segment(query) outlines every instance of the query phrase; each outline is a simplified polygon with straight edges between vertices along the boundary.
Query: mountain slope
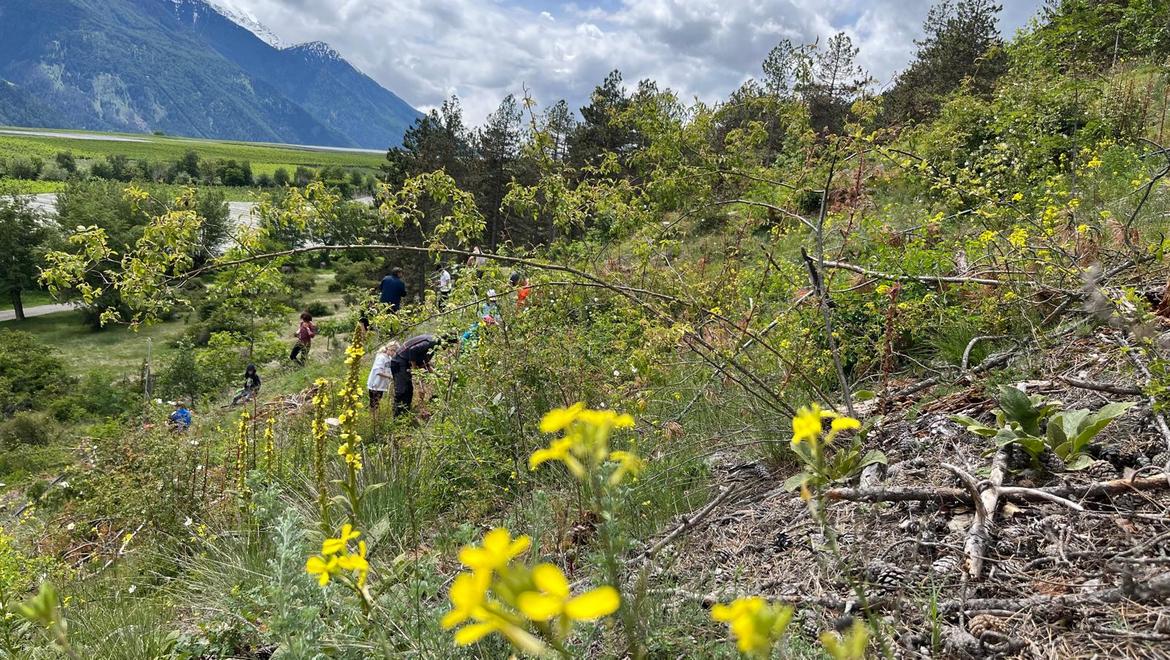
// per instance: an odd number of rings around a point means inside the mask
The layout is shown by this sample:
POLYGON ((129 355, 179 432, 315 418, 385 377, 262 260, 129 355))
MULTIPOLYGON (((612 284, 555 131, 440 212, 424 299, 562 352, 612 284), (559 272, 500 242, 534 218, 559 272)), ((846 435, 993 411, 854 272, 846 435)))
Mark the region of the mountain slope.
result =
POLYGON ((419 115, 410 105, 352 66, 326 43, 312 42, 281 49, 272 46, 273 38, 263 26, 254 23, 250 17, 241 16, 219 6, 210 12, 204 0, 169 0, 177 17, 226 59, 235 63, 255 79, 267 83, 298 104, 317 120, 344 133, 358 145, 378 148, 401 142, 401 136, 419 115))
POLYGON ((404 128, 418 115, 412 108, 350 67, 353 75, 367 80, 383 94, 354 98, 350 89, 321 82, 323 62, 277 68, 275 62, 300 60, 297 49, 278 50, 200 0, 0 0, 0 78, 11 82, 0 93, 0 123, 55 126, 101 130, 152 131, 211 138, 377 148, 399 143, 404 128), (295 86, 303 99, 327 95, 340 110, 380 104, 381 114, 369 113, 358 131, 353 113, 325 114, 319 104, 303 103, 288 93, 295 86))

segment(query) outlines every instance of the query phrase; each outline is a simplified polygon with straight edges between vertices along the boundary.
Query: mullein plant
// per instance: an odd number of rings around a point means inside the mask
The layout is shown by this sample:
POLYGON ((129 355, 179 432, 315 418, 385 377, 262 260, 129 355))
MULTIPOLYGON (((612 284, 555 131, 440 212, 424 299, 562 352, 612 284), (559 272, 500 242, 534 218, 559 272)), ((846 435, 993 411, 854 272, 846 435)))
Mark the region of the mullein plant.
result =
POLYGON ((265 431, 263 435, 264 444, 265 466, 266 474, 270 480, 276 473, 276 463, 277 459, 275 441, 275 434, 274 429, 275 421, 274 417, 269 417, 266 421, 265 431))
POLYGON ((236 486, 239 499, 242 507, 246 508, 250 498, 248 492, 247 480, 248 464, 248 435, 250 416, 248 412, 244 410, 241 414, 237 427, 237 442, 236 451, 237 481, 236 486))
POLYGON ((329 458, 328 445, 329 430, 327 420, 332 401, 331 395, 332 383, 326 379, 317 379, 314 384, 316 392, 312 398, 313 414, 311 429, 313 440, 314 484, 317 490, 319 511, 323 531, 327 534, 331 532, 332 528, 329 506, 330 501, 326 468, 326 462, 329 458))
POLYGON ((360 506, 363 494, 359 482, 359 474, 363 467, 363 439, 357 430, 357 420, 359 411, 364 407, 362 400, 362 361, 365 351, 363 346, 365 337, 364 329, 359 324, 355 329, 350 345, 346 349, 346 378, 337 394, 337 398, 340 411, 338 416, 340 439, 337 454, 344 459, 346 470, 346 477, 341 486, 348 502, 350 522, 356 526, 360 515, 360 506))

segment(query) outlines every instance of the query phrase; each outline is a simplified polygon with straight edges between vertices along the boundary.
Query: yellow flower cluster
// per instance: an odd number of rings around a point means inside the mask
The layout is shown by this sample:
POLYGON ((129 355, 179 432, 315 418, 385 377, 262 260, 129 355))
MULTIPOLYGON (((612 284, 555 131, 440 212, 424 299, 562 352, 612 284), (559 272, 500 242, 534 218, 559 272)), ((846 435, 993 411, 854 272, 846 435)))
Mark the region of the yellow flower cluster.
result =
POLYGON ((612 461, 618 464, 609 477, 609 485, 617 485, 627 476, 636 477, 644 467, 643 461, 630 451, 609 451, 609 440, 614 430, 632 428, 635 423, 632 416, 608 410, 587 410, 582 402, 570 407, 552 410, 543 417, 539 429, 545 433, 563 433, 562 437, 552 441, 548 447, 536 451, 529 458, 529 469, 535 471, 543 462, 560 461, 578 480, 583 480, 606 461, 612 461))
POLYGON ((819 448, 824 431, 823 420, 828 419, 832 420, 829 433, 823 437, 823 444, 831 444, 837 435, 843 431, 860 429, 861 425, 858 420, 850 417, 842 416, 835 412, 822 409, 818 404, 814 403, 809 406, 800 408, 793 420, 793 435, 791 443, 794 449, 799 449, 801 444, 807 443, 814 448, 819 448))
POLYGON ((363 407, 361 400, 362 391, 361 382, 361 361, 365 353, 363 345, 364 333, 361 326, 357 326, 350 344, 346 349, 347 374, 345 383, 337 393, 341 411, 338 417, 341 443, 337 451, 338 455, 343 457, 350 470, 356 472, 362 470, 361 446, 362 438, 356 431, 357 412, 363 407))
POLYGON ((316 394, 312 397, 313 411, 313 418, 311 424, 311 429, 313 438, 315 478, 317 488, 323 503, 328 498, 325 467, 328 432, 326 421, 331 400, 329 393, 332 384, 326 379, 319 379, 315 381, 316 394))
POLYGON ((276 454, 274 430, 275 418, 269 417, 266 423, 266 427, 264 433, 264 449, 266 464, 266 469, 269 475, 274 474, 276 461, 276 454))
POLYGON ((739 598, 729 604, 716 604, 712 609, 711 616, 716 621, 727 623, 741 653, 751 657, 769 657, 775 644, 784 634, 793 616, 792 607, 771 604, 759 597, 739 598))
POLYGON ((246 410, 241 415, 237 427, 237 486, 240 493, 244 493, 246 486, 246 480, 248 456, 248 424, 251 418, 246 410))
POLYGON ((459 646, 470 645, 493 633, 499 633, 515 647, 525 653, 540 655, 546 651, 546 642, 559 647, 568 638, 573 622, 595 620, 612 614, 620 607, 620 595, 612 586, 603 586, 573 597, 567 579, 559 567, 544 562, 531 567, 516 563, 516 559, 531 547, 531 539, 525 535, 514 539, 508 529, 498 528, 486 533, 480 546, 467 546, 461 550, 459 559, 468 570, 457 576, 449 592, 452 608, 441 621, 445 630, 461 626, 453 637, 459 646))
POLYGON ((364 588, 370 566, 366 558, 367 548, 365 541, 357 541, 357 553, 350 550, 351 541, 358 539, 362 534, 347 523, 343 525, 340 535, 335 538, 328 538, 323 541, 321 554, 310 557, 306 563, 306 572, 317 577, 319 585, 324 587, 334 578, 342 577, 348 580, 351 573, 353 582, 359 590, 364 588))

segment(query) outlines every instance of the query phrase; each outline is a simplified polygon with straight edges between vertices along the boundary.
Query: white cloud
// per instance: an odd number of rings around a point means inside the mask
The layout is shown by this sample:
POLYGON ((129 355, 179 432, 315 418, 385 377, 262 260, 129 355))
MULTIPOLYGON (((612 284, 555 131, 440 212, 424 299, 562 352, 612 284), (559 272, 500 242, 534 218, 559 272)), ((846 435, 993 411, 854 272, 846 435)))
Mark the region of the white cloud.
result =
MULTIPOLYGON (((631 86, 639 79, 652 78, 684 96, 713 101, 726 96, 747 78, 758 74, 760 62, 781 38, 807 43, 844 29, 861 49, 861 63, 884 84, 909 60, 931 0, 610 0, 597 4, 532 3, 535 9, 503 0, 231 0, 264 23, 286 42, 325 40, 360 69, 420 109, 435 107, 453 92, 462 99, 469 123, 480 123, 507 93, 520 95, 525 85, 542 105, 564 98, 577 108, 611 69, 620 69, 631 86)), ((1038 9, 1042 0, 1013 0, 1003 12, 1004 30, 1010 35, 1038 9)))

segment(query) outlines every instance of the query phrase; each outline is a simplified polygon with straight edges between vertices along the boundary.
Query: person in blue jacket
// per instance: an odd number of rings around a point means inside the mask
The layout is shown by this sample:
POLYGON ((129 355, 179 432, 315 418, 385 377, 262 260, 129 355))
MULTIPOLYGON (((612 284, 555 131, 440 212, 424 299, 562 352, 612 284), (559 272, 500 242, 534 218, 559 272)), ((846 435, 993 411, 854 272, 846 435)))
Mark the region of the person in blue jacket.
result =
POLYGON ((406 295, 406 286, 402 278, 402 271, 398 268, 394 268, 382 281, 380 285, 380 303, 389 304, 392 312, 396 312, 400 309, 403 297, 406 295))
POLYGON ((178 432, 184 432, 188 431, 192 423, 192 418, 191 411, 183 404, 179 402, 174 402, 175 409, 169 417, 169 422, 173 431, 178 432))

